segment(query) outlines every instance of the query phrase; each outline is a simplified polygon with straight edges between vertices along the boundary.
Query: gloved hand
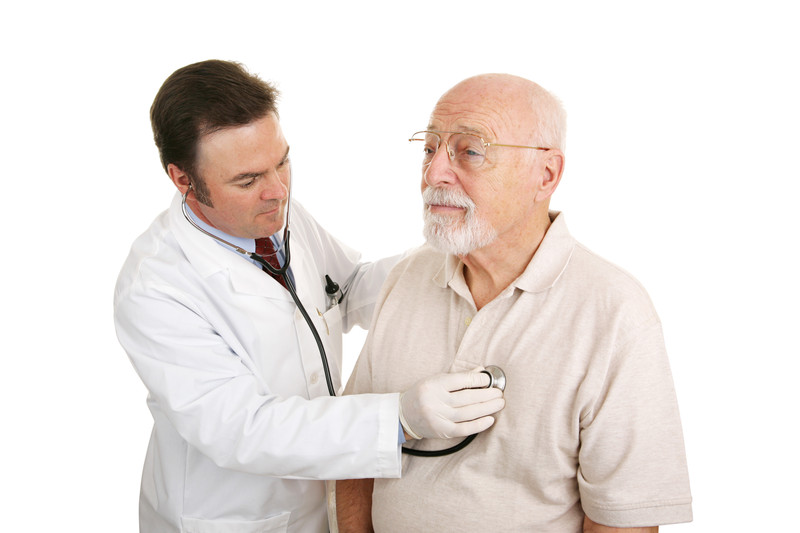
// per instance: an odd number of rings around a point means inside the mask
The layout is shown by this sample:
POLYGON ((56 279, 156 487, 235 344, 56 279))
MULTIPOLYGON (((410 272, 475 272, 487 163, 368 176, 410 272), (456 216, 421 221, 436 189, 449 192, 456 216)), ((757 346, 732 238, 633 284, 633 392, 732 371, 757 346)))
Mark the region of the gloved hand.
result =
POLYGON ((490 382, 489 376, 478 371, 436 375, 419 381, 409 390, 400 395, 400 421, 406 433, 415 439, 428 438, 448 438, 465 436, 480 432, 490 427, 494 422, 494 417, 488 416, 504 408, 503 392, 496 388, 479 388, 488 386, 490 382))

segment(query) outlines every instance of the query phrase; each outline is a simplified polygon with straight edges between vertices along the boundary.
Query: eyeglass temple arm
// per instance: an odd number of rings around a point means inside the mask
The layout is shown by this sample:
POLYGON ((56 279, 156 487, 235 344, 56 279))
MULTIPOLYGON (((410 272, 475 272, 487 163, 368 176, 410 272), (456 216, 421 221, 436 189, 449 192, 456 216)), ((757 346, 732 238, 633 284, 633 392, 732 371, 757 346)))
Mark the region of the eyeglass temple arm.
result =
POLYGON ((552 148, 539 147, 516 145, 496 143, 484 142, 486 147, 493 146, 511 147, 524 148, 540 150, 549 150, 552 148))

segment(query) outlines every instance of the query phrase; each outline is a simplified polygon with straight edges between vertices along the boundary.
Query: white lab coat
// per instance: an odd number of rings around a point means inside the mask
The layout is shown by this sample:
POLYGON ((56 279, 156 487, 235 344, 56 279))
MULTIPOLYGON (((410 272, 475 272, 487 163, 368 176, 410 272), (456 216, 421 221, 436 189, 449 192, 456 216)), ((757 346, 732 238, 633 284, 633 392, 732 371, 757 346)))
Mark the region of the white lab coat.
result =
MULTIPOLYGON (((324 482, 318 480, 362 477, 400 477, 398 437, 398 394, 331 398, 328 394, 318 349, 308 327, 286 290, 251 262, 193 228, 183 217, 178 194, 172 204, 134 244, 119 277, 115 293, 115 319, 118 337, 149 392, 147 402, 155 422, 144 465, 140 504, 140 531, 149 532, 221 533, 228 532, 327 531, 324 482)), ((358 323, 367 328, 380 285, 397 257, 365 265, 358 263, 359 255, 327 234, 299 204, 294 202, 291 214, 291 265, 299 297, 313 319, 325 345, 336 388, 341 390, 341 332, 358 323), (343 304, 325 312, 324 274, 341 284, 355 276, 343 304)))

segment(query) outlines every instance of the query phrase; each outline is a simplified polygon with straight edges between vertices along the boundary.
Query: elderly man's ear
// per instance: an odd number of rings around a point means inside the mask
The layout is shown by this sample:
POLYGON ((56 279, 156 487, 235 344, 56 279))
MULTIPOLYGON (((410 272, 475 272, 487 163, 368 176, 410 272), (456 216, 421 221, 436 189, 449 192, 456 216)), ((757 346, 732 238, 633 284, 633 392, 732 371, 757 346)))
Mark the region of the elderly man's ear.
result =
POLYGON ((547 200, 555 191, 560 181, 564 167, 564 153, 557 149, 551 149, 543 154, 544 159, 543 164, 540 168, 541 170, 539 189, 535 198, 535 202, 541 202, 547 200))

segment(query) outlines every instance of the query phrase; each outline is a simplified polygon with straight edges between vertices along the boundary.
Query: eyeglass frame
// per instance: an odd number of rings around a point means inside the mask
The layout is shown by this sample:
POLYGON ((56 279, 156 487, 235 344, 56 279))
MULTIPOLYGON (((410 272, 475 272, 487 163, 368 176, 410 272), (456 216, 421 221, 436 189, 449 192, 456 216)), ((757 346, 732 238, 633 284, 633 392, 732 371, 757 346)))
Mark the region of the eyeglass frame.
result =
MULTIPOLYGON (((523 148, 547 151, 551 150, 552 148, 539 147, 519 145, 490 142, 485 141, 480 135, 471 132, 455 131, 421 130, 412 134, 411 138, 408 138, 409 142, 418 141, 423 141, 426 139, 415 139, 414 137, 421 133, 429 133, 437 135, 440 141, 436 148, 437 153, 445 137, 441 134, 450 134, 448 140, 445 144, 447 148, 448 157, 452 162, 456 155, 449 149, 449 139, 455 134, 471 135, 479 139, 487 150, 491 146, 523 148)), ((484 153, 484 163, 486 159, 486 155, 484 153)))

